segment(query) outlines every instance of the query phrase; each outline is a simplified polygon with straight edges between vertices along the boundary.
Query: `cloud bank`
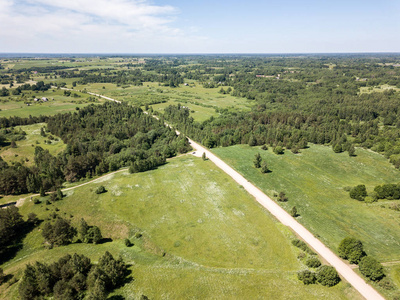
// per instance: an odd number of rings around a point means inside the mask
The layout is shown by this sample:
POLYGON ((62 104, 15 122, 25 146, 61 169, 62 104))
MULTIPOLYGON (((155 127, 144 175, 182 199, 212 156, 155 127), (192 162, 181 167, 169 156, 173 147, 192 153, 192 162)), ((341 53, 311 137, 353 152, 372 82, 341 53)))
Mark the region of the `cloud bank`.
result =
POLYGON ((160 53, 165 53, 188 49, 197 43, 201 44, 206 38, 193 35, 172 25, 179 14, 179 9, 168 5, 163 6, 155 5, 146 0, 6 0, 0 0, 0 52, 22 52, 97 53, 143 53, 147 52, 160 53))

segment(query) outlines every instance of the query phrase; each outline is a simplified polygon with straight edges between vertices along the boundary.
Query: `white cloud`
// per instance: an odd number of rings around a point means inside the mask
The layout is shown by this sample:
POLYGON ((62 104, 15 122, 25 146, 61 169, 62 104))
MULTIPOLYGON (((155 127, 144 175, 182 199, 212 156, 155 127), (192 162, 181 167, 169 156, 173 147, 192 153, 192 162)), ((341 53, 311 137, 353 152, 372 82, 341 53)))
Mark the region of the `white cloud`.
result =
POLYGON ((191 32, 173 26, 173 22, 180 12, 177 8, 170 6, 160 6, 154 5, 145 0, 28 0, 24 1, 12 0, 0 0, 0 52, 100 52, 136 53, 141 52, 182 52, 187 51, 197 43, 201 44, 205 37, 198 37, 191 32))

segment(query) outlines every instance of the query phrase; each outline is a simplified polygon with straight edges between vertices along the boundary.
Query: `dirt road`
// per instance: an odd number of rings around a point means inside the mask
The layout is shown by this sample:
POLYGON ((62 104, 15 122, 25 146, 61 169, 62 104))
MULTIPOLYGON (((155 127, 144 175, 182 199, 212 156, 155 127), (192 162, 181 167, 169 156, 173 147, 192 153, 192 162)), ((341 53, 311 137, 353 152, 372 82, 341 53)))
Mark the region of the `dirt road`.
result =
POLYGON ((215 155, 199 144, 189 139, 191 145, 196 150, 195 155, 200 157, 204 153, 206 153, 207 158, 229 175, 249 193, 262 205, 283 224, 289 227, 297 234, 322 257, 337 270, 340 275, 344 278, 365 298, 373 300, 384 299, 376 290, 369 285, 357 274, 353 271, 351 267, 344 262, 320 241, 310 232, 282 208, 255 186, 215 155))

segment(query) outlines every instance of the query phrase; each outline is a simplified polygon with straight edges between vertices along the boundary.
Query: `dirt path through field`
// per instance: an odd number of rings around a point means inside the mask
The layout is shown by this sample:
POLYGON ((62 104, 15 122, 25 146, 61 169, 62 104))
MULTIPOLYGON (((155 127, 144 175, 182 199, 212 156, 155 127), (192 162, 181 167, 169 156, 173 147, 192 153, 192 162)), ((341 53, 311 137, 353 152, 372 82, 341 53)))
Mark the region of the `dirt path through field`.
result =
POLYGON ((283 224, 289 227, 297 234, 322 257, 337 270, 340 275, 345 279, 364 297, 371 300, 384 299, 377 291, 368 284, 357 274, 353 271, 351 267, 344 262, 320 241, 310 232, 282 208, 259 189, 215 155, 199 144, 189 139, 190 143, 195 150, 194 155, 201 157, 204 152, 207 158, 220 168, 231 177, 248 192, 262 205, 283 224))

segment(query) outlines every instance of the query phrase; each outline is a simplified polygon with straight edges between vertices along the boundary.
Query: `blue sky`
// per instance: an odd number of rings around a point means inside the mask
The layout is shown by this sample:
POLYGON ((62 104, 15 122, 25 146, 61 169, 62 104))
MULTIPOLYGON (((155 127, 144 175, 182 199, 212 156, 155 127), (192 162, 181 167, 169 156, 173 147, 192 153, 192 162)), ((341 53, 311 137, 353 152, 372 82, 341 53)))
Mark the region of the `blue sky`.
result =
POLYGON ((0 52, 49 52, 72 53, 310 53, 333 52, 400 52, 400 0, 363 1, 355 0, 341 1, 308 0, 300 1, 287 0, 268 1, 253 0, 241 1, 234 0, 228 1, 194 0, 188 1, 166 0, 0 0, 0 52))

